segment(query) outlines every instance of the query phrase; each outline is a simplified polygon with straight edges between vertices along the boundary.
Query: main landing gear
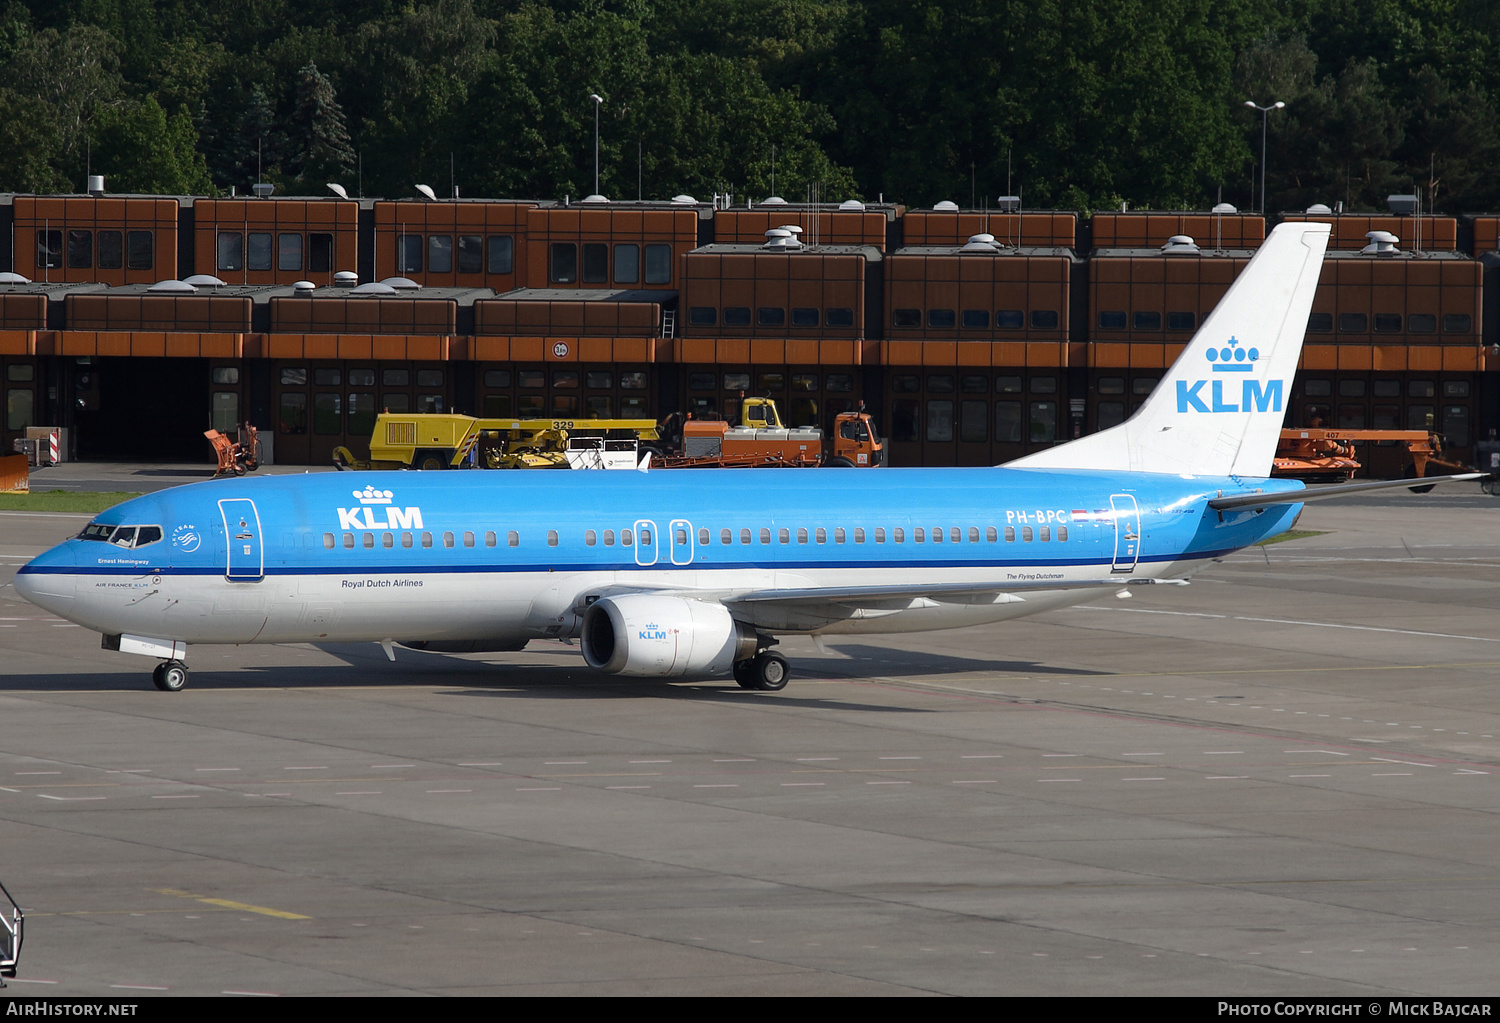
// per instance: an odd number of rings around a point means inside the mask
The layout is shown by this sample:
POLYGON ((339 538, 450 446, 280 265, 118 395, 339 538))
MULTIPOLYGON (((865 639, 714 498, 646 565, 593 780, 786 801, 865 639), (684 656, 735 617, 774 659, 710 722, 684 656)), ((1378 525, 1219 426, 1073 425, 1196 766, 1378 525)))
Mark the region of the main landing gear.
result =
POLYGON ((171 660, 162 663, 153 670, 152 677, 154 685, 160 690, 173 692, 182 690, 187 684, 189 677, 188 669, 182 661, 171 660))
POLYGON ((750 659, 737 662, 733 665, 733 671, 736 682, 743 688, 762 691, 779 691, 785 687, 789 679, 790 670, 787 658, 776 652, 767 650, 750 659))

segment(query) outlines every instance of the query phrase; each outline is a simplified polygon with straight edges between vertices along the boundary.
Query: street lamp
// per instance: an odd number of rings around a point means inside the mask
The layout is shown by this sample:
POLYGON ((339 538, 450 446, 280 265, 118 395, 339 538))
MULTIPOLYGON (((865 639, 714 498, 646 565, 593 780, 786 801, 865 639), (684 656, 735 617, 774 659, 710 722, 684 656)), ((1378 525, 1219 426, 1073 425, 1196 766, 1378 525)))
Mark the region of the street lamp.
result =
POLYGON ((594 182, 593 195, 599 195, 599 112, 603 100, 601 96, 591 93, 588 98, 593 101, 595 108, 594 147, 594 182))
POLYGON ((1280 100, 1269 106, 1262 106, 1251 100, 1246 100, 1244 106, 1261 111, 1263 124, 1262 142, 1261 179, 1261 213, 1265 215, 1266 197, 1265 191, 1266 157, 1266 131, 1268 112, 1284 108, 1285 103, 1280 100))

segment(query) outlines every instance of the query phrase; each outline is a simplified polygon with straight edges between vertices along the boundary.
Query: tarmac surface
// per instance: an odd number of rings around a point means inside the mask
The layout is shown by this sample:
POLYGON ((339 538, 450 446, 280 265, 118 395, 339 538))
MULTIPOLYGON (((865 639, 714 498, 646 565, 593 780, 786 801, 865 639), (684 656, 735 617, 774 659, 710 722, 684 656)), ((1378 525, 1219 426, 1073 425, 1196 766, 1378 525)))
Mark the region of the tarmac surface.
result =
MULTIPOLYGON (((87 517, 0 512, 0 878, 28 912, 20 974, 5 995, 638 994, 1384 996, 1495 995, 1500 968, 1500 502, 1467 485, 1443 492, 1310 504, 1298 528, 1327 532, 1235 555, 1183 588, 1153 589, 997 626, 885 639, 785 640, 794 680, 781 694, 744 692, 727 680, 664 683, 591 674, 575 647, 536 641, 521 653, 448 656, 398 650, 392 665, 376 645, 193 648, 190 688, 174 695, 151 688, 151 660, 100 650, 98 637, 19 600, 9 582, 20 563, 83 526, 87 517)), ((142 490, 168 466, 71 469, 106 490, 142 490)), ((61 468, 36 474, 35 490, 53 489, 61 468)))

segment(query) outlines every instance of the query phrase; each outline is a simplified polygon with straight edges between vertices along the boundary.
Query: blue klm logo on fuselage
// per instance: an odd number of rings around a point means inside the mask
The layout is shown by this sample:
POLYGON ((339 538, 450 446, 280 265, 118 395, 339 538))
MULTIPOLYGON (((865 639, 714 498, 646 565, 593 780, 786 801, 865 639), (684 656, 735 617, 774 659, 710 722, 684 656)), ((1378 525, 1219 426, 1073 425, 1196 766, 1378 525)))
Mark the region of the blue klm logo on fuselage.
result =
MULTIPOLYGON (((1232 391, 1226 396, 1223 378, 1210 380, 1176 381, 1177 412, 1181 413, 1194 412, 1212 413, 1245 412, 1281 412, 1283 397, 1283 380, 1260 381, 1253 379, 1243 379, 1237 404, 1226 399, 1236 397, 1232 391), (1202 393, 1205 386, 1210 390, 1206 396, 1202 393)), ((1237 339, 1231 336, 1225 348, 1209 348, 1206 354, 1213 373, 1251 373, 1260 353, 1254 348, 1241 348, 1237 339)))

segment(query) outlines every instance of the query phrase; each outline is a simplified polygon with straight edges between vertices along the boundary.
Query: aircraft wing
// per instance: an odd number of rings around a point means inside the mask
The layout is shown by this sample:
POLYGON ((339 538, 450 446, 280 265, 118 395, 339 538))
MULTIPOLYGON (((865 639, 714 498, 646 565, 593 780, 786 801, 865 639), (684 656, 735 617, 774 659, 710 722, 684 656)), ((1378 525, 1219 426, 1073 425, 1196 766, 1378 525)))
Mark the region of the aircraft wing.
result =
POLYGON ((1481 479, 1490 474, 1475 472, 1455 475, 1431 477, 1414 480, 1380 481, 1312 488, 1302 490, 1247 494, 1212 499, 1207 502, 1209 507, 1219 511, 1248 508, 1259 508, 1282 504, 1304 503, 1387 489, 1406 488, 1414 491, 1439 484, 1481 479))

